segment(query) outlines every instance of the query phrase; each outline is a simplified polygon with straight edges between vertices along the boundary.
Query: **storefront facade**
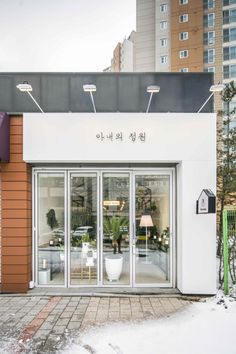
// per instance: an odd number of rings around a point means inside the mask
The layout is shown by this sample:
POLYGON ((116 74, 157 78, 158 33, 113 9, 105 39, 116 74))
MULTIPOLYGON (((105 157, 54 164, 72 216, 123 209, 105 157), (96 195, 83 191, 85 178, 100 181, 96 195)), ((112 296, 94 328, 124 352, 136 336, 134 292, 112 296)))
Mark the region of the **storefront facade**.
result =
POLYGON ((10 116, 10 162, 1 163, 2 217, 1 240, 2 292, 25 292, 30 287, 99 288, 135 288, 141 290, 145 288, 175 288, 185 294, 214 294, 216 289, 215 276, 215 213, 201 215, 196 213, 196 202, 202 190, 206 188, 216 192, 216 115, 211 113, 84 113, 26 113, 22 116, 10 116))

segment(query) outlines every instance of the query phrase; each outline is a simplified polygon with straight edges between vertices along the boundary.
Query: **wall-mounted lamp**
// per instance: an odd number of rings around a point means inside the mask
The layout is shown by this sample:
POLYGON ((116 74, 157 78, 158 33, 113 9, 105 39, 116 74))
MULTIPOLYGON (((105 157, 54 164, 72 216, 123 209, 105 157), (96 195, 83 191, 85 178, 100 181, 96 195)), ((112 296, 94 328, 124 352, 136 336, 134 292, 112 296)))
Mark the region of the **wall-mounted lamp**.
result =
POLYGON ((147 114, 149 111, 150 106, 153 94, 156 93, 158 93, 160 90, 160 86, 154 85, 149 85, 151 86, 147 86, 146 91, 147 93, 151 93, 150 94, 148 105, 146 111, 147 114))
POLYGON ((198 113, 200 113, 204 107, 214 94, 216 92, 222 92, 224 90, 225 86, 224 84, 215 84, 217 85, 212 85, 209 90, 211 93, 210 95, 200 108, 197 112, 198 113))
POLYGON ((30 92, 34 91, 33 90, 32 86, 27 82, 22 83, 24 84, 18 84, 16 87, 22 92, 27 92, 28 94, 37 106, 42 113, 44 113, 43 109, 41 107, 33 96, 30 92))
POLYGON ((90 96, 91 98, 94 111, 94 113, 96 113, 96 109, 93 96, 93 92, 96 92, 96 85, 94 84, 85 84, 84 86, 83 84, 83 88, 84 92, 89 92, 90 94, 90 96))

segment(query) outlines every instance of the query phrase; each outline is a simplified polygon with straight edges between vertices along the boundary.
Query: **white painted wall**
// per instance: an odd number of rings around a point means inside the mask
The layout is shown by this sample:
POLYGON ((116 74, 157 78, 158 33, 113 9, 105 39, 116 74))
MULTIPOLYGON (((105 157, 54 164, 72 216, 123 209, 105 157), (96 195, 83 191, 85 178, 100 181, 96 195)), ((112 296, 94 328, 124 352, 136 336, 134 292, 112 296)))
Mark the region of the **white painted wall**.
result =
POLYGON ((136 32, 135 55, 135 71, 138 72, 151 72, 155 71, 155 0, 136 0, 136 32))
POLYGON ((121 66, 120 71, 123 72, 132 72, 134 71, 133 56, 134 49, 134 45, 132 41, 128 39, 124 39, 124 40, 121 45, 121 66))
POLYGON ((203 188, 209 188, 216 194, 216 114, 168 113, 140 113, 99 113, 39 114, 24 114, 24 142, 23 157, 26 162, 40 163, 121 162, 143 162, 147 163, 156 162, 174 162, 178 164, 177 169, 177 286, 181 292, 188 294, 213 294, 216 290, 216 258, 215 254, 216 244, 216 214, 196 215, 196 202, 203 188), (95 135, 102 132, 105 136, 111 133, 123 132, 123 141, 111 141, 107 139, 100 141, 95 135), (145 132, 146 136, 145 143, 139 140, 132 142, 128 135, 133 132, 145 132))

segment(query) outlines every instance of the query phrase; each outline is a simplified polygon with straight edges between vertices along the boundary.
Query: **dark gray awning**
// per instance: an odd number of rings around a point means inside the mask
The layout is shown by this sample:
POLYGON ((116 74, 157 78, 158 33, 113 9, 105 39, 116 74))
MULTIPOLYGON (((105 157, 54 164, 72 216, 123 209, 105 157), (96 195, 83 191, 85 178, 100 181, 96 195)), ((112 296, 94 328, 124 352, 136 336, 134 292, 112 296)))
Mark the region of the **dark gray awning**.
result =
POLYGON ((6 113, 2 112, 0 112, 0 162, 9 162, 10 149, 9 146, 10 139, 9 132, 10 132, 9 127, 9 117, 6 113))
MULTIPOLYGON (((193 113, 198 111, 209 95, 209 89, 213 82, 213 73, 182 73, 170 72, 168 73, 0 73, 0 111, 4 111, 11 114, 18 113, 40 112, 37 106, 26 92, 20 92, 15 86, 27 82, 32 86, 33 90, 32 94, 45 113, 54 112, 93 112, 93 108, 89 94, 83 91, 83 84, 95 84, 98 90, 93 94, 97 112, 146 112, 150 94, 145 91, 148 85, 156 85, 160 86, 160 92, 153 95, 150 107, 149 112, 185 112, 193 113)), ((213 98, 204 107, 203 112, 212 112, 213 106, 213 98)))

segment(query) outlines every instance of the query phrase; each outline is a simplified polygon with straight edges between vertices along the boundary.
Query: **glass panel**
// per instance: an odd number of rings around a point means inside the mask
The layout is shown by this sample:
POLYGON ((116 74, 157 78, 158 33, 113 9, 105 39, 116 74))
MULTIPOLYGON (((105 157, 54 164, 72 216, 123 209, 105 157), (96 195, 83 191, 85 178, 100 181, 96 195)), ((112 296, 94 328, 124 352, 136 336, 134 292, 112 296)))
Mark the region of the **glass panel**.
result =
POLYGON ((231 41, 236 40, 236 28, 230 28, 229 36, 230 36, 229 40, 231 41))
POLYGON ((138 175, 135 180, 135 202, 136 224, 136 248, 135 271, 135 280, 136 284, 150 284, 165 283, 170 281, 170 238, 169 232, 170 228, 170 177, 167 175, 138 175))
POLYGON ((130 283, 130 255, 129 222, 129 199, 130 183, 129 174, 103 173, 103 198, 102 202, 103 210, 103 284, 113 284, 126 285, 130 283))
POLYGON ((229 47, 224 47, 223 50, 223 59, 224 61, 229 60, 229 47))
POLYGON ((227 65, 228 66, 223 66, 223 75, 224 79, 230 78, 229 77, 229 66, 227 65))
POLYGON ((40 173, 38 176, 38 235, 37 243, 38 249, 38 281, 39 285, 60 285, 64 284, 64 261, 65 257, 64 244, 64 238, 65 234, 64 225, 64 173, 56 174, 50 173, 46 174, 40 173))
POLYGON ((223 41, 224 43, 229 41, 230 34, 229 33, 229 29, 224 29, 223 32, 223 41))
POLYGON ((230 68, 230 78, 235 78, 236 76, 236 65, 231 65, 230 68))
POLYGON ((71 174, 70 199, 70 275, 71 285, 97 285, 97 258, 98 254, 97 249, 97 179, 96 174, 71 174))
POLYGON ((234 47, 230 47, 230 60, 236 59, 236 46, 232 46, 234 47))

